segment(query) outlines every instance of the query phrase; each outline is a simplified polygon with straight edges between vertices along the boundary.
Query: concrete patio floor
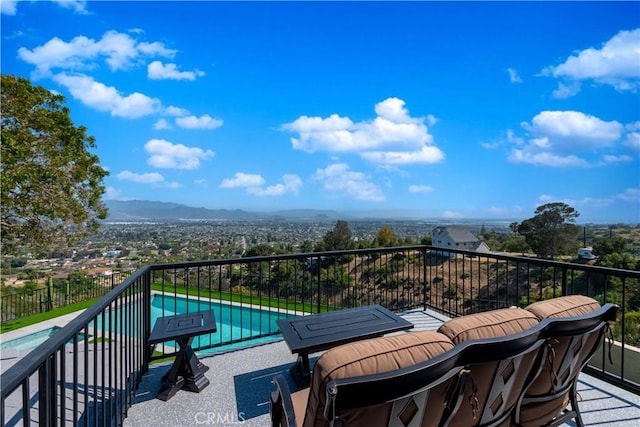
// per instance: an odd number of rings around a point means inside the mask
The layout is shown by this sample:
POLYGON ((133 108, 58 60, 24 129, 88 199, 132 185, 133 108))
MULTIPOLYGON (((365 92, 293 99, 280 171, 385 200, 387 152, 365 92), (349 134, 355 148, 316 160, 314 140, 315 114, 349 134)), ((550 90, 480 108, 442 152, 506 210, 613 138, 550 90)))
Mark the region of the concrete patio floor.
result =
MULTIPOLYGON (((211 384, 199 393, 180 391, 168 401, 157 400, 156 396, 161 384, 160 379, 171 365, 167 363, 152 365, 144 377, 132 406, 124 423, 126 427, 214 425, 266 426, 270 424, 268 402, 270 392, 274 389, 270 379, 277 374, 283 374, 288 379, 288 369, 295 362, 296 356, 292 355, 284 341, 278 340, 269 343, 222 353, 204 354, 200 356, 202 362, 211 369, 205 374, 211 384)), ((579 404, 585 424, 589 426, 613 426, 628 427, 640 425, 640 396, 615 387, 589 375, 583 374, 579 377, 579 392, 582 399, 579 404)), ((446 318, 430 311, 415 310, 401 314, 415 325, 414 330, 436 329, 446 318)), ((572 419, 564 426, 576 426, 572 419)), ((295 389, 295 385, 291 379, 289 386, 295 389)))

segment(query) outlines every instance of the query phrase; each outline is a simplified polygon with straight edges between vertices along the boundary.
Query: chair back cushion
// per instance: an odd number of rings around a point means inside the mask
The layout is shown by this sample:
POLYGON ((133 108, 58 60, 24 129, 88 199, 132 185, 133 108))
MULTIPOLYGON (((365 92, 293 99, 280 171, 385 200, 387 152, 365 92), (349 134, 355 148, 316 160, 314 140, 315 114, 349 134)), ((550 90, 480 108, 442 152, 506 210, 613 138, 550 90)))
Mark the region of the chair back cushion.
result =
MULTIPOLYGON (((598 330, 579 336, 552 337, 547 344, 550 346, 547 359, 543 364, 541 372, 526 392, 524 401, 519 414, 521 424, 525 426, 535 426, 546 423, 552 420, 567 406, 569 399, 569 387, 576 378, 581 369, 590 357, 601 336, 602 330, 598 330), (539 400, 532 403, 531 398, 539 400)), ((585 315, 598 310, 601 306, 596 300, 582 295, 570 295, 534 303, 525 308, 540 319, 569 317, 585 315)))
MULTIPOLYGON (((469 373, 461 406, 450 421, 450 426, 465 426, 492 424, 503 419, 507 422, 526 386, 532 371, 538 368, 541 344, 523 349, 523 353, 507 359, 498 349, 488 360, 486 355, 481 363, 471 363, 467 366, 469 373)), ((535 315, 525 310, 517 308, 506 308, 463 316, 445 322, 438 331, 450 337, 457 346, 471 340, 483 340, 519 334, 536 326, 539 322, 535 315)), ((471 348, 471 355, 476 350, 471 348)))
MULTIPOLYGON (((448 337, 434 331, 420 331, 376 338, 354 342, 331 349, 319 357, 313 369, 307 406, 303 426, 326 426, 327 422, 324 416, 324 410, 326 399, 326 385, 331 379, 347 378, 386 372, 408 367, 433 358, 452 349, 454 345, 448 337)), ((388 425, 392 404, 383 404, 372 407, 355 409, 340 416, 344 424, 350 426, 388 425)), ((444 411, 445 396, 447 392, 445 385, 430 393, 425 404, 428 409, 424 422, 416 425, 429 426, 437 426, 444 411)))
POLYGON ((588 314, 598 310, 601 306, 597 301, 589 297, 581 295, 569 295, 548 300, 540 301, 531 304, 525 308, 534 314, 540 320, 552 318, 578 316, 588 314))

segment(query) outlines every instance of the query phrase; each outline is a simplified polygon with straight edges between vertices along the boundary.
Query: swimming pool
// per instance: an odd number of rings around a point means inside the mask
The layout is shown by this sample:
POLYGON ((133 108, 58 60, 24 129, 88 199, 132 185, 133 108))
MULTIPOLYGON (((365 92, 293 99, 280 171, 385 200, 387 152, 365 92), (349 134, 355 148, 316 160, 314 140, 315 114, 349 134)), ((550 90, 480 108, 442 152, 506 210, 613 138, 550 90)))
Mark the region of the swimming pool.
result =
MULTIPOLYGON (((59 330, 63 328, 55 326, 46 329, 0 343, 0 350, 32 350, 44 342, 52 336, 59 330)), ((82 341, 83 337, 83 334, 78 334, 78 341, 82 341)), ((72 339, 69 343, 73 343, 72 339)))
MULTIPOLYGON (((233 304, 227 302, 202 299, 187 299, 182 297, 156 294, 151 299, 151 324, 154 325, 156 320, 160 317, 194 312, 204 310, 214 310, 217 329, 215 333, 195 337, 192 343, 193 348, 215 346, 234 342, 250 340, 254 342, 262 337, 278 334, 277 320, 291 315, 285 312, 275 311, 268 308, 233 304)), ((177 346, 176 342, 170 341, 165 344, 173 347, 177 346)))
MULTIPOLYGON (((217 327, 216 333, 195 337, 192 344, 193 348, 216 346, 211 350, 204 351, 217 351, 279 338, 276 320, 290 315, 289 314, 264 308, 245 305, 236 305, 220 301, 197 299, 155 294, 151 300, 151 322, 152 328, 159 317, 213 309, 217 327)), ((50 328, 0 343, 0 350, 32 350, 44 342, 62 328, 58 325, 50 328)), ((107 312, 104 318, 105 332, 121 333, 118 320, 121 316, 113 316, 114 321, 110 321, 111 315, 107 312)), ((103 321, 102 317, 98 317, 96 322, 91 322, 88 326, 89 333, 101 333, 103 321)), ((177 345, 174 341, 164 342, 165 352, 173 351, 177 345)), ((79 334, 79 340, 83 339, 83 334, 79 334)))

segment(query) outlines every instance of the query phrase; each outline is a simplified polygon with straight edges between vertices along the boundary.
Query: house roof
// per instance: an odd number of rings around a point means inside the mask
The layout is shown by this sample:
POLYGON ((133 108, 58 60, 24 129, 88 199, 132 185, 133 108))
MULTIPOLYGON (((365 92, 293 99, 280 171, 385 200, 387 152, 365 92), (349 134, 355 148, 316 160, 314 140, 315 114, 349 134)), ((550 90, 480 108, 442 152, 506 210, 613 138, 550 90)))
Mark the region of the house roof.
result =
POLYGON ((458 226, 446 226, 442 227, 437 227, 433 232, 446 232, 449 236, 453 242, 459 243, 480 242, 480 240, 470 231, 466 227, 458 226))

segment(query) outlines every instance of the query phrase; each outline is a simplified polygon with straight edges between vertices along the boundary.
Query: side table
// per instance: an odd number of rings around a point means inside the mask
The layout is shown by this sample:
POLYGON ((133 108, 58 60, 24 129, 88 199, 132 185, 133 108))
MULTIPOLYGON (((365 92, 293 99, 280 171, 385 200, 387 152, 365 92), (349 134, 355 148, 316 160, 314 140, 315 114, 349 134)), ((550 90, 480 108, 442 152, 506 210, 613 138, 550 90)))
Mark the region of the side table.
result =
POLYGON ((213 311, 209 310, 192 313, 161 317, 157 319, 149 338, 149 345, 174 340, 179 344, 179 350, 169 372, 162 377, 163 384, 157 398, 164 401, 168 400, 176 394, 179 389, 185 389, 195 392, 199 392, 209 384, 209 380, 203 374, 210 368, 201 363, 191 346, 194 337, 200 335, 216 332, 216 325, 213 311))
POLYGON ((339 345, 355 341, 381 336, 385 334, 406 330, 415 327, 412 323, 383 307, 377 304, 310 315, 292 317, 276 320, 285 341, 293 354, 298 354, 297 361, 290 370, 293 377, 300 386, 308 386, 310 381, 310 373, 309 354, 320 351, 326 350, 339 345))

